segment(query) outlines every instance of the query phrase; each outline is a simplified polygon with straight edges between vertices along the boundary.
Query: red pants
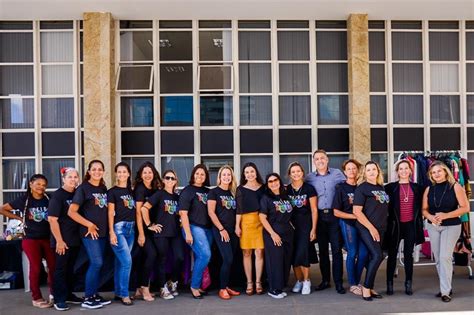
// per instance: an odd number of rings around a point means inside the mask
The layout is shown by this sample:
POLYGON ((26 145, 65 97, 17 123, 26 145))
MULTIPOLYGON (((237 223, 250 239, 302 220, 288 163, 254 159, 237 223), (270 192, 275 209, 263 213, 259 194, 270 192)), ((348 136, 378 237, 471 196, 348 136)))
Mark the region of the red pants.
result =
POLYGON ((55 257, 54 250, 50 246, 50 239, 22 239, 22 246, 23 250, 28 258, 29 262, 29 277, 30 287, 32 294, 32 299, 37 300, 43 298, 40 289, 40 274, 42 266, 41 267, 42 258, 45 258, 47 263, 48 269, 48 285, 52 294, 53 275, 55 268, 55 257))

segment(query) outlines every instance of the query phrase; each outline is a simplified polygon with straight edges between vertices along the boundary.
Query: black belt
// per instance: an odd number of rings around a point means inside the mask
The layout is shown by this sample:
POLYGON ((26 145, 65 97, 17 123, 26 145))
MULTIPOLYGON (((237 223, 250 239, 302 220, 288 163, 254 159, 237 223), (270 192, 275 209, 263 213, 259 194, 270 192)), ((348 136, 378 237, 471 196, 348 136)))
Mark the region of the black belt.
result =
POLYGON ((328 208, 324 209, 318 209, 318 211, 320 211, 326 214, 331 212, 334 210, 331 208, 328 208))

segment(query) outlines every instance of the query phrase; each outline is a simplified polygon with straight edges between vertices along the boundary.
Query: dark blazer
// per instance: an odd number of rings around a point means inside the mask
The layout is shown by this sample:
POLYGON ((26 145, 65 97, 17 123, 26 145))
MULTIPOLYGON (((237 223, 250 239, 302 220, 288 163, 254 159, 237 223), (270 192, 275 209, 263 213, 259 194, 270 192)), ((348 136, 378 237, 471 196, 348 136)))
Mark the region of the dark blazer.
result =
MULTIPOLYGON (((385 248, 395 248, 398 246, 400 239, 400 187, 399 182, 393 182, 385 185, 385 190, 390 199, 389 206, 389 213, 387 230, 385 236, 385 248)), ((423 187, 415 183, 409 182, 414 195, 414 224, 416 245, 422 244, 425 240, 423 228, 423 222, 421 209, 423 193, 423 187)))

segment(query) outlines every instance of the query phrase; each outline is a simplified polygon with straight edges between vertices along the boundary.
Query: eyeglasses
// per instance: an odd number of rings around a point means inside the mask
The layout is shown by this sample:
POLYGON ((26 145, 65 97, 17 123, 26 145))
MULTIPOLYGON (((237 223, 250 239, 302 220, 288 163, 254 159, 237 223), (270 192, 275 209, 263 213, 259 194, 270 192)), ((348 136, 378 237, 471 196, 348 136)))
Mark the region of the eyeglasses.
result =
POLYGON ((169 176, 165 176, 164 179, 167 180, 174 181, 177 179, 175 177, 169 176))
POLYGON ((268 180, 267 183, 269 184, 279 181, 279 179, 275 179, 271 180, 268 180))

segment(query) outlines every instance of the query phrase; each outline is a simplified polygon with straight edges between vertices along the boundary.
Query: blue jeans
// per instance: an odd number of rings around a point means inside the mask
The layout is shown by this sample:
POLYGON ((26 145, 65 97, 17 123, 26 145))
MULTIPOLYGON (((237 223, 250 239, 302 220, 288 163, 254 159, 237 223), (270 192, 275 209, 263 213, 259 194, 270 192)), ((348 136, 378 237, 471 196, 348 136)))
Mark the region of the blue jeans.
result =
MULTIPOLYGON (((203 273, 209 262, 211 257, 211 247, 213 239, 212 230, 204 228, 190 224, 191 233, 193 238, 193 244, 190 246, 194 254, 194 263, 192 272, 191 283, 191 288, 196 289, 200 289, 202 280, 203 273)), ((186 234, 183 228, 182 232, 184 237, 186 238, 186 234)))
POLYGON ((115 260, 114 279, 115 289, 115 295, 122 298, 130 296, 128 291, 132 261, 131 252, 133 246, 135 233, 134 228, 136 222, 122 221, 114 224, 114 229, 117 239, 117 245, 112 247, 116 257, 115 260))
POLYGON ((360 238, 358 231, 356 227, 346 223, 343 219, 340 219, 340 225, 342 234, 347 251, 346 266, 348 277, 348 281, 351 286, 359 284, 362 272, 367 263, 368 251, 365 245, 360 238))
POLYGON ((102 267, 106 242, 109 241, 104 237, 95 240, 88 238, 82 238, 83 243, 89 259, 89 266, 86 274, 85 283, 85 290, 84 294, 86 298, 90 298, 97 294, 99 285, 100 272, 102 267))

